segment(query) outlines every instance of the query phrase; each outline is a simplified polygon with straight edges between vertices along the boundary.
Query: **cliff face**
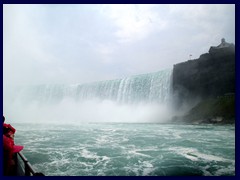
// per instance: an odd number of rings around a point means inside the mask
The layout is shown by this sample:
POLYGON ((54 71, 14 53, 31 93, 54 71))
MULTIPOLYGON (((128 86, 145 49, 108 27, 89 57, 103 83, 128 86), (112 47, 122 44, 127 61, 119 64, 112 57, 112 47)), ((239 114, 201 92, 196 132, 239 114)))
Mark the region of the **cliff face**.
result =
POLYGON ((182 116, 176 116, 172 118, 172 122, 177 123, 199 124, 203 123, 218 124, 230 124, 235 123, 235 97, 233 94, 229 95, 222 96, 217 98, 212 98, 204 100, 200 102, 189 111, 182 116))
POLYGON ((235 93, 235 49, 234 45, 229 47, 219 48, 210 48, 209 53, 204 54, 199 57, 199 59, 191 60, 181 63, 174 65, 173 72, 173 92, 176 103, 177 108, 181 107, 184 103, 189 103, 194 100, 199 99, 215 98, 216 97, 221 96, 227 93, 235 93))

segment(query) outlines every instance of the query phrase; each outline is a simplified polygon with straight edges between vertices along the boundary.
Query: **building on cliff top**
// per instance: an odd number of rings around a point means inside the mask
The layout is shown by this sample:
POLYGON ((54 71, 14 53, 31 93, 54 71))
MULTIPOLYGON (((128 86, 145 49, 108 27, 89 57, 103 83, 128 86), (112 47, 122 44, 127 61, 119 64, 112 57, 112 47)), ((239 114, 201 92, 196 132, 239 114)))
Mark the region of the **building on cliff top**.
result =
POLYGON ((232 43, 230 43, 226 42, 224 38, 221 39, 221 44, 217 46, 211 46, 209 50, 209 53, 215 52, 214 51, 219 49, 226 48, 230 47, 235 48, 235 45, 232 43))

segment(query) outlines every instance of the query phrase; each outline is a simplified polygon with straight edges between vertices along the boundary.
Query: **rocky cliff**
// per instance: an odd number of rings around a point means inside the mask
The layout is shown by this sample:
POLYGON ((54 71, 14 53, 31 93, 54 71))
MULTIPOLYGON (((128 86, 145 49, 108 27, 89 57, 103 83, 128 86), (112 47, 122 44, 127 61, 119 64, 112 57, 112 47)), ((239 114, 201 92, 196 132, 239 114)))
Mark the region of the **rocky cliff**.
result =
POLYGON ((235 46, 232 44, 226 43, 224 39, 223 39, 221 44, 216 47, 211 47, 208 53, 202 55, 197 59, 188 61, 174 65, 173 72, 173 90, 174 98, 176 103, 176 107, 179 108, 184 104, 188 104, 196 100, 202 100, 210 98, 215 98, 219 96, 222 96, 228 93, 235 93, 235 46))
POLYGON ((174 65, 173 72, 173 92, 176 108, 179 109, 187 105, 190 109, 181 116, 176 116, 172 118, 172 122, 196 123, 235 123, 235 45, 228 43, 227 44, 223 38, 220 45, 215 47, 210 47, 209 52, 201 55, 198 59, 188 61, 174 65))

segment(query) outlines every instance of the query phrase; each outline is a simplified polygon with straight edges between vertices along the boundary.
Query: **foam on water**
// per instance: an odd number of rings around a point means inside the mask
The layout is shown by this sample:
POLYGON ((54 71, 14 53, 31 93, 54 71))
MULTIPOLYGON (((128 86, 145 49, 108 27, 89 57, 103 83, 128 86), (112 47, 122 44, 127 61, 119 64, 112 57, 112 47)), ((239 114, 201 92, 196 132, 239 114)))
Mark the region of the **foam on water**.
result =
POLYGON ((197 133, 192 133, 196 131, 195 126, 149 124, 125 124, 114 123, 110 124, 85 124, 73 127, 73 130, 69 131, 70 126, 66 126, 58 125, 54 127, 48 125, 37 130, 36 126, 30 124, 29 126, 36 127, 32 130, 28 129, 24 130, 26 125, 14 124, 17 129, 16 143, 25 145, 23 152, 35 168, 43 172, 47 175, 71 175, 75 176, 80 175, 86 176, 91 175, 131 175, 135 176, 152 175, 164 175, 168 176, 173 175, 235 175, 235 149, 226 146, 234 147, 235 139, 234 129, 230 126, 220 127, 222 126, 215 126, 208 130, 198 129, 197 133), (219 141, 211 141, 212 146, 209 146, 208 140, 215 139, 219 141), (177 132, 177 136, 173 135, 177 132))
POLYGON ((212 161, 229 162, 233 162, 233 160, 226 159, 221 157, 209 154, 200 153, 197 149, 193 148, 176 147, 172 147, 174 148, 169 148, 170 151, 174 151, 174 152, 183 156, 193 161, 201 161, 203 160, 208 161, 212 161))

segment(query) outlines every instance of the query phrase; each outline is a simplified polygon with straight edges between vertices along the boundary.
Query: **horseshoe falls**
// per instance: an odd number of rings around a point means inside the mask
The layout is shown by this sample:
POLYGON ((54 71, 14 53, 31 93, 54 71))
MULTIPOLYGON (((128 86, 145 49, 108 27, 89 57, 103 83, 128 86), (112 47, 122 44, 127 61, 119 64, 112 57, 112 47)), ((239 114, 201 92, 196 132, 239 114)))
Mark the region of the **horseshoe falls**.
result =
POLYGON ((40 85, 24 87, 9 90, 5 100, 4 113, 7 114, 8 120, 17 130, 14 143, 24 145, 23 153, 36 170, 41 172, 48 176, 235 176, 235 125, 219 125, 203 124, 199 125, 173 124, 167 123, 175 113, 171 106, 173 100, 171 87, 172 69, 153 73, 138 75, 121 79, 82 84, 66 85, 40 85))
POLYGON ((171 86, 171 78, 172 70, 159 71, 159 72, 140 75, 133 76, 121 79, 104 81, 85 84, 67 85, 44 85, 36 86, 31 90, 32 98, 36 98, 41 102, 58 102, 62 101, 65 97, 71 98, 79 102, 79 101, 95 99, 104 100, 109 100, 114 101, 120 103, 125 103, 129 104, 143 102, 154 102, 165 103, 169 100, 170 96, 171 86))
POLYGON ((48 122, 65 123, 66 118, 70 122, 74 123, 91 122, 163 122, 169 120, 172 115, 170 111, 171 97, 171 81, 172 69, 152 73, 133 76, 121 79, 104 81, 83 84, 65 85, 38 85, 19 88, 13 93, 17 92, 16 97, 12 101, 11 106, 17 109, 14 113, 19 121, 25 122, 30 120, 32 122, 48 122), (24 106, 19 105, 24 102, 24 106))

